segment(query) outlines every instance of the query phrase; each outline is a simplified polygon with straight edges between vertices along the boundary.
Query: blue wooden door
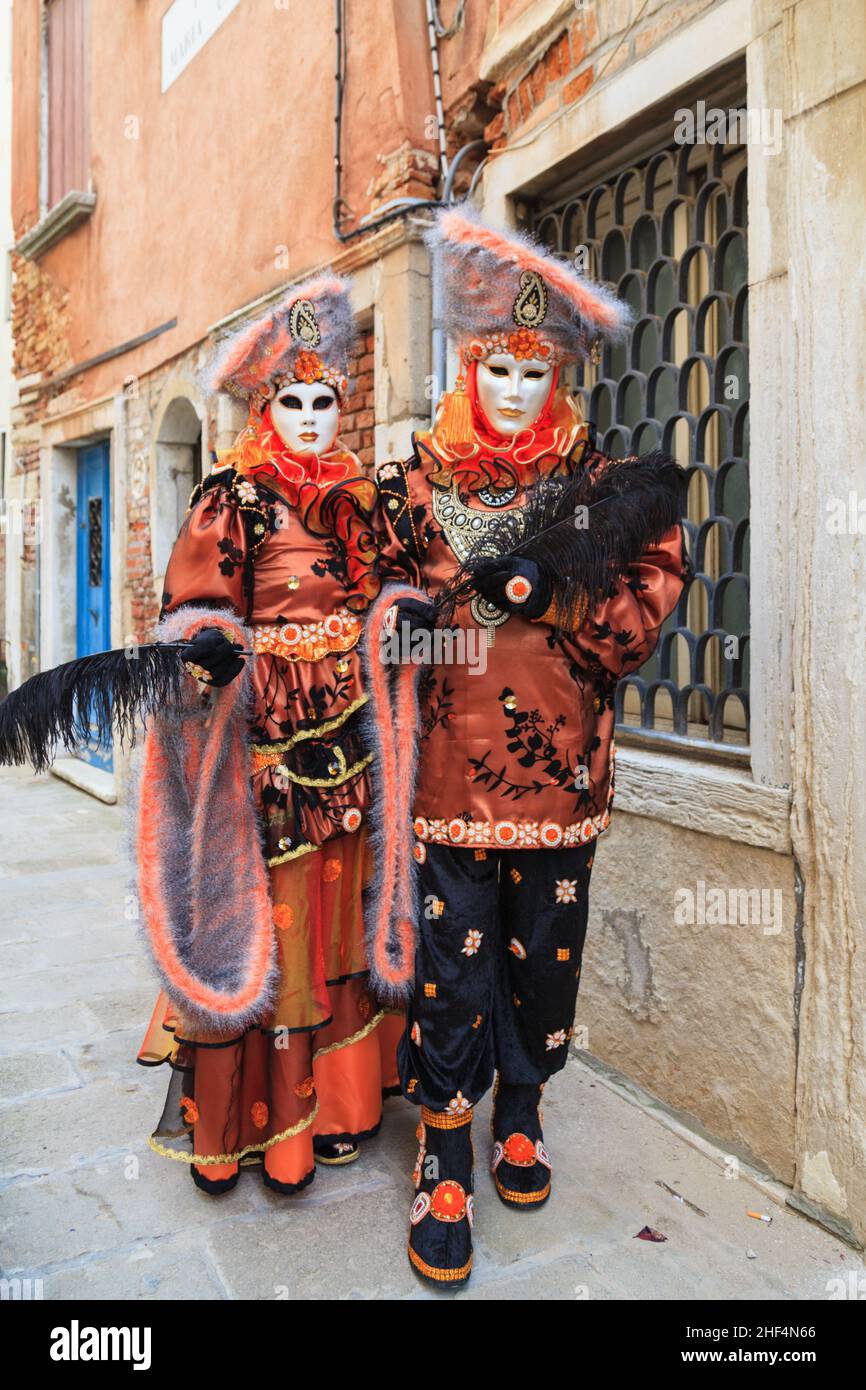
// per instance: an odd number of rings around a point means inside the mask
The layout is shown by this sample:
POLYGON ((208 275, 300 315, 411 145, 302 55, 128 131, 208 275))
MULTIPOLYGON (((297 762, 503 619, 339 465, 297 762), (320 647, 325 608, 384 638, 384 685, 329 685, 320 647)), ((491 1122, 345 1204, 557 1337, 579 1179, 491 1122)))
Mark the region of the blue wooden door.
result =
MULTIPOLYGON (((110 474, 108 442, 102 442, 78 451, 77 482, 77 606, 76 621, 77 657, 109 649, 110 645, 110 474)), ((79 750, 78 756, 97 767, 110 771, 113 765, 110 730, 102 730, 91 724, 91 737, 79 750)))

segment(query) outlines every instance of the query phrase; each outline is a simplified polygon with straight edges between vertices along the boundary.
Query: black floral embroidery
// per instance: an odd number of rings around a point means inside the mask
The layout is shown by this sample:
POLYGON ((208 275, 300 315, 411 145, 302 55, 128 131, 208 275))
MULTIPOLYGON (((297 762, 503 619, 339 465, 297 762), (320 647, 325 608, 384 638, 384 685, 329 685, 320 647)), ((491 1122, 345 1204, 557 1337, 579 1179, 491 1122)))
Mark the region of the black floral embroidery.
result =
POLYGON ((509 725, 507 751, 516 755, 516 762, 522 768, 539 770, 539 774, 531 781, 521 782, 509 774, 505 765, 498 771, 488 763, 492 750, 487 750, 482 757, 469 759, 474 782, 515 801, 556 788, 574 793, 576 809, 593 802, 594 786, 587 774, 591 755, 601 742, 596 736, 575 762, 557 747, 557 737, 566 724, 565 714, 559 714, 546 724, 540 710, 522 710, 515 704, 509 707, 505 702, 514 698, 514 692, 506 686, 500 694, 504 715, 509 725))
POLYGON ((238 567, 242 565, 245 557, 243 551, 233 543, 229 537, 225 537, 217 545, 218 551, 226 557, 220 562, 219 567, 220 572, 228 577, 232 577, 238 567))
POLYGON ((453 711, 453 701, 454 687, 449 684, 447 678, 443 678, 440 692, 438 680, 432 672, 427 672, 422 678, 419 690, 419 701, 423 710, 421 721, 421 740, 428 738, 437 726, 447 726, 453 711))
MULTIPOLYGON (((256 717, 252 726, 253 742, 266 743, 291 737, 296 731, 309 728, 340 713, 357 693, 350 667, 342 673, 334 669, 332 679, 313 685, 307 693, 295 684, 296 676, 292 665, 270 655, 259 655, 257 670, 265 673, 261 683, 256 717)), ((277 622, 288 621, 282 615, 277 622)))
POLYGON ((320 578, 329 573, 342 584, 344 588, 349 588, 350 583, 345 551, 342 545, 336 540, 327 540, 326 547, 329 558, 315 561, 310 566, 311 571, 320 578))

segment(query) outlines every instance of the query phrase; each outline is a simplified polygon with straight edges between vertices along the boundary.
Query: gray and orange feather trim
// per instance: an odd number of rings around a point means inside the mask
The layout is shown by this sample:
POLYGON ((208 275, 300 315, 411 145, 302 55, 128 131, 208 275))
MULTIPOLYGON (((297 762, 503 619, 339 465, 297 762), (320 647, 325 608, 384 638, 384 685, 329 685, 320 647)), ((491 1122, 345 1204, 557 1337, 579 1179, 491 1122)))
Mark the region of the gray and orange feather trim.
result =
MULTIPOLYGON (((210 703, 204 706, 196 682, 188 675, 178 704, 152 716, 137 774, 137 787, 131 810, 143 937, 167 994, 184 1019, 223 1035, 237 1032, 260 1020, 272 1003, 276 958, 270 889, 251 788, 248 719, 251 702, 250 658, 236 681, 210 692, 210 703)), ((231 610, 187 606, 163 619, 158 630, 161 640, 190 639, 204 627, 220 626, 249 653, 253 636, 231 610)))
POLYGON ((371 767, 373 790, 370 820, 375 872, 365 892, 365 925, 367 952, 372 987, 383 1001, 398 1004, 410 997, 414 975, 416 903, 413 849, 414 843, 412 815, 415 787, 419 715, 417 690, 421 667, 409 664, 389 668, 381 659, 382 635, 388 631, 387 613, 399 599, 411 598, 426 604, 429 596, 407 584, 387 585, 368 613, 363 642, 366 688, 369 699, 366 714, 367 738, 374 757, 371 767))

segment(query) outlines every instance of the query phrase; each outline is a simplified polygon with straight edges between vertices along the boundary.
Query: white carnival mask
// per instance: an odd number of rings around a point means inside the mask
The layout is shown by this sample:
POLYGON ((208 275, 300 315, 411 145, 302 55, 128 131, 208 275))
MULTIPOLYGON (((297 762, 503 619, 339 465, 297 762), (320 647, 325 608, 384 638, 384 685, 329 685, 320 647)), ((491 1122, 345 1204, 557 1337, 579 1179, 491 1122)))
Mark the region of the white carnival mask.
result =
POLYGON ((550 391, 553 366, 541 359, 519 359, 507 352, 496 352, 478 363, 476 380, 479 403, 490 424, 503 436, 512 436, 532 426, 545 405, 550 391))
POLYGON ((340 405, 334 389, 329 385, 320 383, 293 382, 282 387, 271 402, 271 416, 276 430, 285 445, 294 453, 320 456, 329 450, 336 438, 340 423, 340 405))

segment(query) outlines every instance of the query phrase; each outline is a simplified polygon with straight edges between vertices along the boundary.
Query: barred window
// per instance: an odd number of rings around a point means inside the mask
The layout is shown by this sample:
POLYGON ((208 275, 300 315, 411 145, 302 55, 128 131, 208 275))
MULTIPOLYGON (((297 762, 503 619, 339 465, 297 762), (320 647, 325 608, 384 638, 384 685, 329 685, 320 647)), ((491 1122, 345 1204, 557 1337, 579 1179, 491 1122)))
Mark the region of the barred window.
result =
POLYGON ((749 561, 746 146, 670 143, 633 165, 563 199, 531 208, 532 227, 543 242, 596 278, 611 283, 631 306, 635 320, 624 344, 604 347, 599 361, 575 368, 574 387, 597 431, 600 447, 615 456, 665 449, 689 470, 688 516, 683 519, 695 578, 664 626, 655 654, 638 672, 621 680, 617 694, 617 736, 665 745, 682 744, 742 757, 748 745, 748 579, 749 561))

